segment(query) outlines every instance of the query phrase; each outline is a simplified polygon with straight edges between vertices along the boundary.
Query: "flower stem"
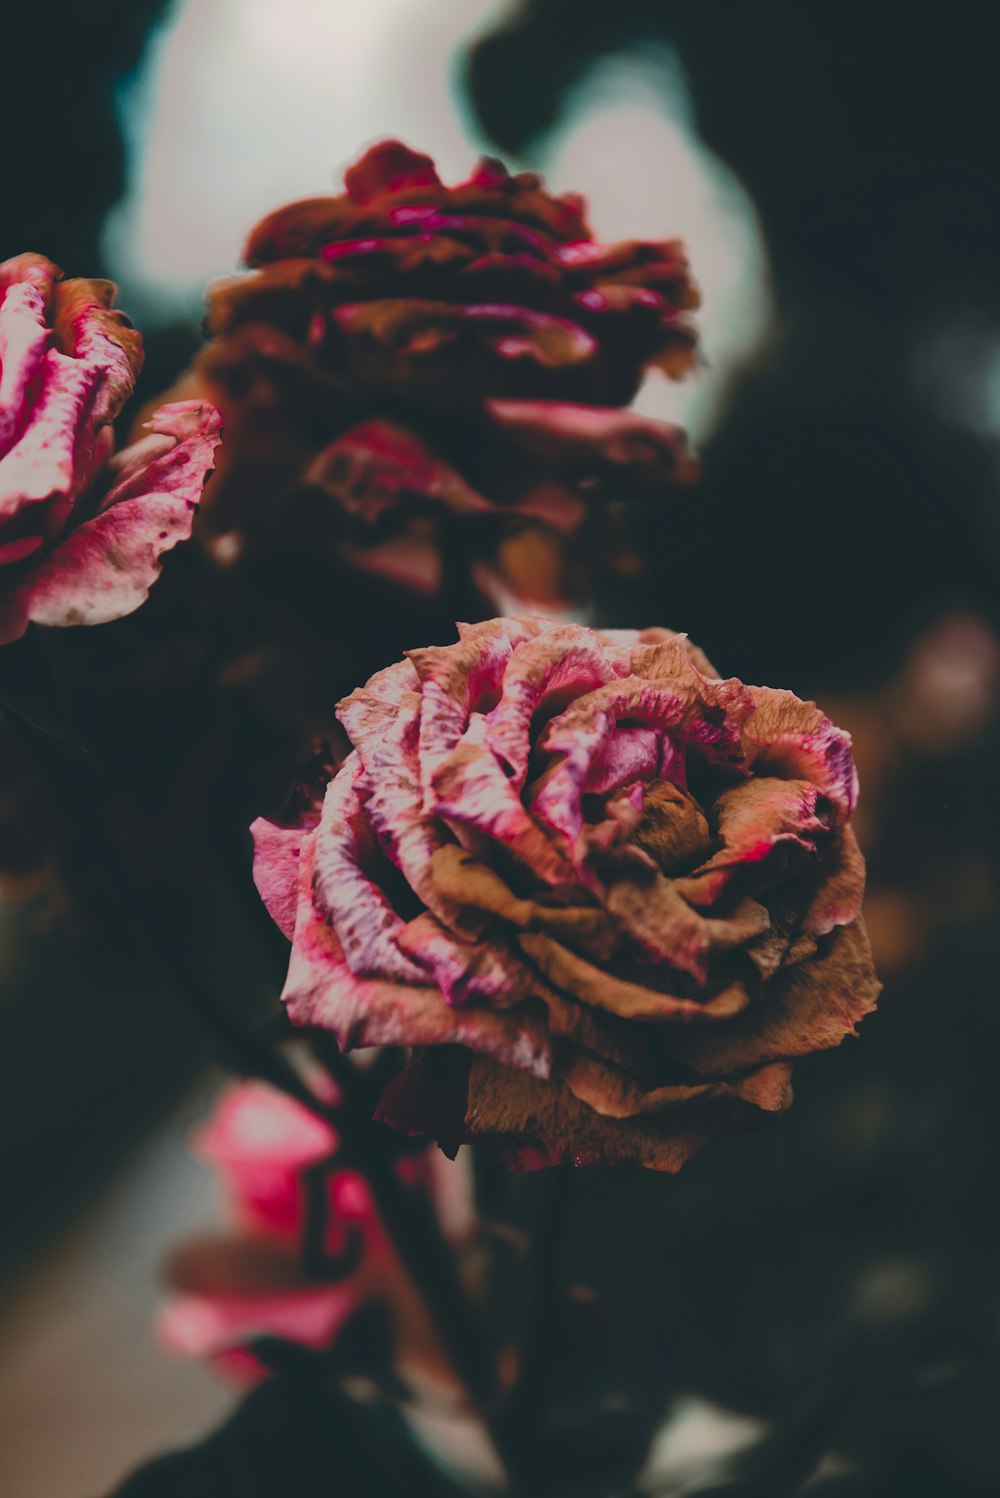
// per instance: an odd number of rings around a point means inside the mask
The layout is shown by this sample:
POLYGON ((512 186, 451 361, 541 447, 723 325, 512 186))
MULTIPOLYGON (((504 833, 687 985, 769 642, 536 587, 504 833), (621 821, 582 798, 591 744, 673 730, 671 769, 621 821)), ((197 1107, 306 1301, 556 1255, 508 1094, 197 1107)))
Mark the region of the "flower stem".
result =
POLYGON ((519 1376, 501 1414, 501 1426, 526 1495, 546 1493, 551 1474, 546 1423, 547 1408, 557 1351, 563 1301, 561 1275, 569 1207, 572 1167, 563 1165, 549 1169, 545 1175, 546 1198, 534 1233, 530 1263, 531 1304, 527 1332, 522 1349, 519 1376))

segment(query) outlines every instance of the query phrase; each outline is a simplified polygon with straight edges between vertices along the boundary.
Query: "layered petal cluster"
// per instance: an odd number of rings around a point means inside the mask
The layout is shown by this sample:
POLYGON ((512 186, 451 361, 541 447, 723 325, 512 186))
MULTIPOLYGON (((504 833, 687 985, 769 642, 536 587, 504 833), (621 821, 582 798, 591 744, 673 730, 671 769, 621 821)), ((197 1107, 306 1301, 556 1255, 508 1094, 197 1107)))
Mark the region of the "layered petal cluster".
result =
POLYGON ((510 1165, 630 1163, 674 1171, 724 1127, 786 1107, 793 1058, 838 1044, 874 1006, 878 990, 860 914, 865 868, 848 821, 858 793, 849 737, 793 694, 722 679, 687 639, 664 630, 600 632, 530 617, 461 626, 458 644, 413 651, 340 703, 339 716, 355 748, 329 783, 321 809, 282 825, 256 823, 258 888, 293 945, 284 997, 293 1022, 331 1029, 342 1046, 412 1046, 416 1057, 383 1099, 380 1116, 405 1131, 432 1133, 445 1145, 480 1138, 510 1165))
POLYGON ((218 1370, 243 1382, 256 1380, 268 1373, 274 1344, 287 1344, 319 1354, 329 1352, 354 1314, 374 1301, 387 1307, 393 1320, 398 1352, 404 1359, 418 1345, 422 1362, 433 1339, 425 1324, 420 1303, 402 1271, 364 1179, 340 1158, 340 1142, 334 1125, 267 1085, 253 1082, 229 1086, 193 1142, 194 1154, 216 1171, 224 1192, 230 1231, 187 1244, 175 1251, 168 1271, 173 1293, 159 1317, 159 1332, 168 1346, 180 1354, 208 1359, 218 1370))
POLYGON ((105 623, 134 611, 145 599, 160 570, 162 554, 188 536, 221 431, 218 413, 203 400, 169 404, 156 411, 146 424, 150 435, 113 458, 112 422, 131 393, 143 357, 139 336, 113 304, 115 289, 108 281, 62 280, 60 270, 43 257, 27 253, 0 265, 0 644, 20 637, 30 622, 53 626, 105 623))
MULTIPOLYGON (((489 594, 555 591, 570 586, 563 572, 583 567, 581 535, 612 500, 690 480, 695 469, 679 430, 625 410, 650 367, 679 378, 695 360, 695 336, 687 314, 698 302, 679 241, 602 244, 593 239, 580 198, 552 196, 533 173, 510 175, 498 161, 484 159, 464 184, 444 186, 429 158, 389 140, 374 147, 346 173, 345 192, 289 204, 253 229, 244 254, 251 271, 214 287, 206 323, 213 339, 200 361, 195 385, 219 402, 227 424, 226 462, 212 495, 212 526, 245 535, 251 513, 289 492, 308 491, 323 509, 342 559, 416 592, 434 594, 446 581, 450 536, 457 526, 478 559, 481 587, 489 594)), ((607 554, 608 536, 598 525, 588 556, 607 554)))

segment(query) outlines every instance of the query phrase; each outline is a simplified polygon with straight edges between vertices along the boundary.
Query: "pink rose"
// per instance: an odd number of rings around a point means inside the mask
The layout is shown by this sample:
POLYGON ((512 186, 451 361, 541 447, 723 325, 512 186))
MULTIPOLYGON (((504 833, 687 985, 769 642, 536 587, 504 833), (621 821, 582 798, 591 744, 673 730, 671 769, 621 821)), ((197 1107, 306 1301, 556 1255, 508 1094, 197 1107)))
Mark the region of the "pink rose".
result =
POLYGON ((447 1144, 480 1138, 510 1165, 632 1163, 674 1171, 724 1127, 786 1107, 793 1058, 838 1044, 874 1006, 878 991, 860 912, 865 869, 848 821, 858 791, 849 740, 814 707, 787 692, 722 680, 686 638, 661 630, 600 632, 533 619, 503 619, 461 628, 458 644, 414 651, 339 704, 339 717, 356 747, 327 787, 323 806, 290 826, 256 823, 258 887, 293 946, 284 997, 293 1022, 331 1029, 343 1047, 385 1045, 415 1047, 417 1057, 384 1097, 379 1115, 402 1130, 432 1133, 447 1144))
POLYGON ((217 411, 200 400, 164 406, 146 423, 151 435, 114 457, 112 423, 132 391, 142 358, 141 341, 122 313, 113 310, 114 287, 106 281, 61 280, 61 271, 41 256, 25 254, 0 265, 0 644, 21 637, 30 622, 53 626, 103 623, 124 616, 139 607, 159 573, 162 554, 188 536, 221 429, 217 411))
POLYGON ((332 1349, 349 1320, 364 1307, 378 1302, 388 1311, 397 1358, 441 1378, 448 1377, 421 1303, 397 1257, 364 1178, 340 1158, 340 1140, 333 1125, 266 1084, 247 1082, 226 1088, 209 1120, 194 1136, 193 1152, 219 1174, 231 1227, 225 1234, 182 1245, 172 1256, 168 1272, 172 1295, 159 1317, 159 1333, 173 1352, 208 1359, 219 1371, 241 1382, 256 1381, 269 1371, 260 1347, 262 1340, 290 1343, 320 1355, 332 1349))

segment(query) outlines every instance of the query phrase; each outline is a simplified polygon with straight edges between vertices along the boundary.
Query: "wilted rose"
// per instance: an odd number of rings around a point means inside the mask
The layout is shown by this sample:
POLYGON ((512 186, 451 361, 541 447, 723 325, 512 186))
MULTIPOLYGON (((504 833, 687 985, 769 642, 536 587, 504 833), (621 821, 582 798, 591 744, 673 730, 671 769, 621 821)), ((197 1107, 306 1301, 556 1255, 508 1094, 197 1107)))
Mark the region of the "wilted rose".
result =
POLYGON ((481 1138, 511 1165, 633 1163, 673 1171, 726 1126, 786 1107, 792 1059, 837 1044, 875 1004, 878 988, 860 915, 865 869, 848 822, 857 790, 849 740, 814 707, 786 692, 720 679, 699 651, 666 630, 600 632, 533 619, 504 619, 461 628, 458 644, 414 651, 341 703, 338 715, 356 747, 328 786, 322 808, 284 826, 256 823, 258 887, 293 946, 284 997, 293 1022, 332 1029, 341 1045, 413 1046, 419 1054, 383 1099, 380 1115, 401 1129, 432 1133, 448 1144, 481 1138))
POLYGON ((610 566, 621 547, 607 504, 690 479, 695 469, 679 430, 625 409, 650 367, 679 378, 693 364, 696 337, 686 314, 698 302, 679 241, 600 244, 592 238, 581 198, 550 195, 533 173, 510 175, 498 161, 483 160, 466 183, 444 186, 429 158, 388 140, 372 148, 345 176, 346 192, 293 203, 268 216, 252 231, 244 255, 251 270, 212 289, 207 324, 213 338, 188 386, 220 402, 228 441, 211 499, 210 528, 221 535, 220 556, 236 555, 264 525, 269 549, 287 543, 290 504, 299 551, 322 546, 342 563, 420 595, 467 583, 470 556, 477 564, 476 582, 497 608, 507 595, 558 605, 568 592, 583 596, 590 572, 610 566), (462 536, 460 577, 448 575, 456 532, 462 536))
POLYGON ((143 602, 160 571, 162 554, 188 536, 219 437, 219 414, 202 400, 163 406, 146 424, 151 434, 113 458, 112 422, 131 393, 142 358, 140 337, 113 306, 114 286, 103 280, 61 280, 61 272, 43 256, 24 254, 0 265, 0 644, 21 637, 30 622, 53 626, 103 623, 129 614, 143 602))

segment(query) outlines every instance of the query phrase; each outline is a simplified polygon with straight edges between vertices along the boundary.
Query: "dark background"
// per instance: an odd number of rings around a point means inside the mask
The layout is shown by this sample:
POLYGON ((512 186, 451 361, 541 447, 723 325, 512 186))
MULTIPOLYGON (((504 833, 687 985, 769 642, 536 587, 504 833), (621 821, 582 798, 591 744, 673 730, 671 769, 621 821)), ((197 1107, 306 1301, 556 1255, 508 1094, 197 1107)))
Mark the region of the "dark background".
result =
MULTIPOLYGON (((814 1491, 961 1495, 1000 1491, 1000 1191, 1000 1134, 995 1076, 1000 1036, 996 878, 1000 820, 995 641, 1000 614, 1000 403, 989 413, 991 361, 1000 368, 1000 219, 995 62, 981 7, 954 5, 926 19, 903 5, 692 4, 533 0, 455 61, 461 86, 498 153, 527 160, 563 111, 568 91, 599 58, 669 42, 687 71, 700 136, 739 176, 759 211, 774 283, 778 335, 738 383, 707 449, 700 502, 636 518, 650 564, 647 583, 617 600, 615 625, 662 621, 685 628, 727 672, 813 694, 856 734, 873 889, 871 927, 888 988, 860 1043, 800 1066, 795 1110, 771 1129, 720 1146, 675 1182, 600 1173, 576 1186, 570 1275, 599 1286, 617 1318, 600 1351, 605 1378, 632 1414, 596 1422, 597 1442, 630 1441, 682 1389, 778 1423, 806 1474, 832 1449, 856 1471, 814 1491)), ((151 977, 127 930, 53 929, 29 907, 10 914, 0 1002, 0 1146, 10 1222, 1 1261, 9 1271, 62 1229, 127 1148, 206 1062, 206 1043, 151 977)), ((0 257, 36 248, 73 273, 101 274, 100 225, 123 191, 123 152, 112 89, 139 61, 149 29, 168 8, 155 0, 11 10, 2 25, 0 257)), ((190 354, 190 334, 168 329, 148 338, 147 393, 166 385, 190 354)), ((568 1358, 561 1388, 568 1410, 583 1399, 568 1358)), ((795 1492, 794 1463, 759 1492, 795 1492)))

